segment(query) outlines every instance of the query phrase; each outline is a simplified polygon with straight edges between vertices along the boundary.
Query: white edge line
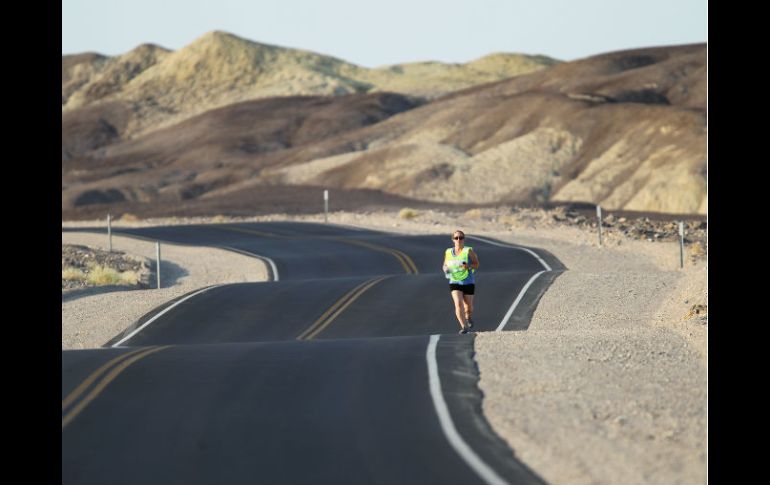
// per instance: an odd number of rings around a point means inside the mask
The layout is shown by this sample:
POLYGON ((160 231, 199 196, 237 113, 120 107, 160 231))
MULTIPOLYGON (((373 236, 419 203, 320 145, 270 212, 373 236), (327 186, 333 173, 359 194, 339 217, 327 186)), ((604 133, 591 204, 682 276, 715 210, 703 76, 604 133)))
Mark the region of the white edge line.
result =
POLYGON ((544 267, 548 271, 552 271, 552 268, 536 253, 530 249, 514 245, 508 244, 503 244, 493 241, 477 236, 468 236, 468 239, 475 239, 494 245, 501 247, 505 247, 522 250, 527 252, 534 256, 544 267))
POLYGON ((523 297, 529 287, 534 281, 538 276, 546 271, 540 271, 531 277, 527 283, 522 289, 516 299, 503 318, 496 330, 497 332, 502 331, 502 329, 507 323, 512 314, 516 307, 523 297))
POLYGON ((275 263, 272 259, 265 256, 255 254, 248 251, 235 248, 227 246, 219 246, 222 248, 234 251, 240 253, 248 255, 254 257, 265 260, 269 263, 273 274, 273 281, 279 281, 279 276, 277 267, 275 263))
MULTIPOLYGON (((226 246, 203 246, 192 244, 173 242, 166 242, 151 238, 132 234, 122 233, 117 233, 114 235, 118 236, 144 240, 150 242, 163 242, 164 244, 185 246, 190 247, 204 248, 208 247, 229 249, 233 251, 245 254, 249 256, 267 260, 270 265, 274 275, 274 282, 279 280, 277 267, 272 259, 243 250, 226 246)), ((95 230, 93 231, 66 231, 69 232, 78 232, 101 233, 95 230)))
POLYGON ((224 285, 216 285, 209 287, 205 288, 193 293, 171 305, 159 313, 129 334, 129 335, 125 337, 111 346, 114 348, 118 346, 123 342, 129 339, 144 328, 163 315, 178 305, 191 298, 199 294, 212 289, 224 285))
POLYGON ((446 403, 443 397, 440 380, 438 373, 436 355, 436 348, 440 335, 431 335, 426 354, 428 370, 430 392, 441 427, 449 442, 461 458, 488 484, 508 484, 499 475, 478 456, 462 438, 458 432, 452 420, 446 403))

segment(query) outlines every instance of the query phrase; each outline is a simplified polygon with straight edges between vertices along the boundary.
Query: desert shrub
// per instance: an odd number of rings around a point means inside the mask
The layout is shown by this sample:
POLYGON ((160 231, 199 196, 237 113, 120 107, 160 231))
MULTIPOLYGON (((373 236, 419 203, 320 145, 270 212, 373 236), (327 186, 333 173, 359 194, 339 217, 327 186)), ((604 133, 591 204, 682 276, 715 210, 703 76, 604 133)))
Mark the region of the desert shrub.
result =
POLYGON ((93 265, 87 276, 87 281, 92 284, 97 286, 112 285, 136 285, 139 280, 139 275, 133 271, 120 272, 113 268, 107 266, 93 265))
POLYGON ((86 279, 86 274, 81 270, 77 268, 72 267, 68 267, 62 270, 62 280, 73 281, 82 281, 86 279))
POLYGON ((698 240, 690 246, 690 254, 693 259, 701 258, 705 256, 706 252, 702 244, 698 240))
POLYGON ((464 213, 463 218, 470 219, 479 219, 481 216, 481 210, 479 209, 470 209, 464 213))

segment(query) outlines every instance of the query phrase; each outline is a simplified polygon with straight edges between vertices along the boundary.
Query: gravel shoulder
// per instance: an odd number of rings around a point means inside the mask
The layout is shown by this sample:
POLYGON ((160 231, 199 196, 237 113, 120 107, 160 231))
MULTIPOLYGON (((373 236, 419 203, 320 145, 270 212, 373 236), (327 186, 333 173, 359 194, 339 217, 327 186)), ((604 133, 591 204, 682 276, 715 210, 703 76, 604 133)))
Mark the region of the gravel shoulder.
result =
MULTIPOLYGON (((692 316, 693 305, 701 304, 707 309, 707 261, 687 256, 684 269, 679 270, 679 251, 677 243, 633 239, 617 231, 605 231, 603 247, 598 246, 596 230, 555 223, 549 215, 538 211, 514 214, 493 210, 458 213, 423 212, 415 219, 401 219, 392 211, 362 213, 332 212, 328 222, 406 234, 449 234, 456 229, 517 244, 542 248, 557 256, 569 269, 558 277, 540 301, 527 332, 478 332, 475 343, 484 413, 494 430, 511 446, 515 454, 550 484, 685 484, 706 482, 707 438, 707 312, 692 316)), ((78 330, 87 319, 63 304, 63 347, 78 348, 95 330, 78 330)), ((209 258, 194 258, 192 252, 175 256, 164 249, 170 260, 189 270, 188 289, 177 288, 174 297, 207 283, 214 276, 194 269, 194 264, 213 264, 209 258)), ((123 321, 89 342, 104 342, 162 300, 174 287, 158 292, 156 303, 146 303, 146 309, 121 317, 123 321)), ((222 262, 216 270, 250 280, 264 276, 264 269, 258 261, 254 273, 243 271, 243 260, 233 256, 230 274, 222 262)), ((277 215, 238 219, 248 221, 286 220, 323 222, 323 215, 297 216, 277 215)), ((123 223, 132 226, 225 221, 197 218, 186 220, 152 220, 123 223)), ((92 307, 88 329, 98 328, 103 319, 92 307)), ((96 297, 100 308, 113 306, 101 296, 96 297)), ((483 253, 478 281, 483 282, 483 253)), ((112 295, 118 303, 124 297, 112 295)))
POLYGON ((683 320, 691 302, 705 297, 705 265, 691 266, 684 271, 666 270, 657 266, 668 259, 666 253, 679 250, 674 243, 656 243, 657 258, 640 250, 628 252, 587 246, 551 250, 571 269, 560 275, 542 298, 527 332, 479 333, 476 342, 476 356, 481 376, 480 385, 485 395, 483 411, 493 428, 506 440, 518 456, 550 483, 603 484, 706 483, 707 329, 700 319, 683 320))
MULTIPOLYGON (((162 248, 161 277, 161 289, 127 289, 102 293, 94 288, 77 295, 63 293, 62 304, 62 349, 79 349, 100 347, 144 315, 165 302, 200 288, 214 284, 243 282, 266 281, 268 272, 262 261, 225 250, 168 244, 163 243, 162 248)), ((113 248, 134 256, 155 260, 155 243, 147 241, 113 235, 113 248)), ((97 248, 106 249, 106 234, 62 232, 62 243, 83 245, 97 248)))

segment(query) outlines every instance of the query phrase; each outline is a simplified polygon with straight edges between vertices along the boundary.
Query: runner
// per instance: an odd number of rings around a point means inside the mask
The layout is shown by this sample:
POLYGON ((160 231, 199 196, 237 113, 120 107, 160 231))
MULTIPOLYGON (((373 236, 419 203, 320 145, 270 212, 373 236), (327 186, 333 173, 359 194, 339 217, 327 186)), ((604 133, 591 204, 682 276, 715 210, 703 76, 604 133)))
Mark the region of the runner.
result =
POLYGON ((463 231, 457 229, 452 236, 454 247, 446 248, 444 259, 443 270, 449 282, 450 293, 455 307, 455 314, 460 325, 460 334, 466 334, 473 325, 472 315, 473 311, 473 298, 475 291, 475 273, 479 266, 479 260, 472 247, 464 245, 465 235, 463 231))

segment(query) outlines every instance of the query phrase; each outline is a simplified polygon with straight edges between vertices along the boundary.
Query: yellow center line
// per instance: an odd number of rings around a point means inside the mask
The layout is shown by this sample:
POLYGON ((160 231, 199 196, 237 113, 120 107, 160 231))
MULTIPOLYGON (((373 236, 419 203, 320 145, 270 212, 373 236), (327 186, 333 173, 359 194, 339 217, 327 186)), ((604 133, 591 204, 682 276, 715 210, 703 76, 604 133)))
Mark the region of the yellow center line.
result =
POLYGON ((412 270, 412 274, 418 274, 419 272, 414 262, 407 254, 402 252, 402 251, 395 249, 393 249, 394 252, 400 254, 401 256, 411 268, 412 270))
POLYGON ((339 237, 331 237, 327 239, 337 240, 338 241, 349 244, 356 245, 377 251, 390 254, 396 258, 402 266, 407 274, 417 274, 418 272, 416 266, 409 256, 398 250, 384 246, 381 246, 373 243, 339 237))
POLYGON ((337 301, 328 309, 307 329, 300 334, 297 338, 297 340, 302 340, 319 325, 332 313, 335 311, 351 297, 361 288, 372 280, 367 280, 352 289, 337 301))
MULTIPOLYGON (((408 255, 399 250, 376 244, 338 236, 323 236, 319 239, 333 240, 348 244, 355 245, 380 252, 384 252, 393 256, 397 259, 404 269, 407 274, 415 274, 419 273, 415 263, 408 255)), ((221 229, 266 237, 292 239, 304 239, 308 236, 295 236, 271 233, 229 226, 222 226, 221 229)))
POLYGON ((238 227, 226 226, 221 226, 220 229, 226 230, 234 232, 238 232, 257 235, 265 237, 276 237, 274 238, 288 237, 278 234, 265 232, 242 228, 238 227))
POLYGON ((326 318, 340 306, 350 297, 358 291, 362 287, 367 284, 371 280, 367 280, 357 286, 351 290, 338 300, 317 319, 310 327, 303 331, 300 335, 295 338, 298 340, 303 340, 307 334, 314 330, 316 326, 321 324, 326 318))
POLYGON ((390 276, 382 276, 366 282, 365 286, 357 288, 356 293, 349 298, 344 304, 317 327, 310 332, 305 339, 308 340, 312 339, 331 324, 342 312, 364 293, 372 287, 383 280, 392 277, 390 276))
POLYGON ((144 350, 145 349, 140 348, 133 351, 122 354, 112 359, 95 371, 70 393, 66 398, 62 400, 62 410, 71 405, 91 384, 111 367, 121 361, 131 356, 144 350))
POLYGON ((96 385, 94 389, 83 398, 75 407, 71 409, 69 413, 62 418, 62 430, 94 399, 95 399, 102 390, 130 365, 139 360, 151 354, 170 347, 171 346, 163 346, 154 348, 146 349, 142 352, 127 359, 114 368, 96 385))

